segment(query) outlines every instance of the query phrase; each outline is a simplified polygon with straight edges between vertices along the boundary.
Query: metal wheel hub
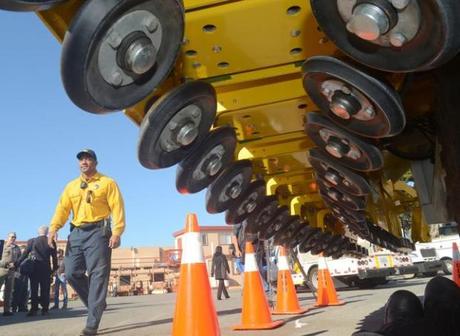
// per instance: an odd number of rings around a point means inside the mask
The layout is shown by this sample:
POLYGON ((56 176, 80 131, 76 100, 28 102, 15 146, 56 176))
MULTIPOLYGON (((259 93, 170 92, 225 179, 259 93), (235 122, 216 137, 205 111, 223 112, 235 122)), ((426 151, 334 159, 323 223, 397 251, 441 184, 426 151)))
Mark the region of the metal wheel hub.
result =
POLYGON ((331 130, 325 128, 319 129, 319 134, 322 139, 326 144, 325 149, 328 153, 336 158, 340 159, 344 157, 350 158, 354 160, 358 160, 362 156, 360 150, 346 139, 340 137, 331 130))
POLYGON ((421 13, 419 4, 417 0, 376 0, 367 2, 357 3, 357 1, 343 0, 337 0, 337 5, 340 15, 346 24, 346 29, 351 33, 366 41, 383 46, 388 47, 392 46, 397 48, 401 47, 413 39, 417 33, 421 25, 421 13))
POLYGON ((339 192, 333 189, 329 189, 327 193, 329 197, 336 201, 340 201, 342 199, 343 195, 339 192))
POLYGON ((115 87, 125 86, 131 84, 138 78, 152 69, 156 63, 157 59, 157 53, 161 46, 163 32, 159 19, 147 10, 136 10, 121 17, 108 31, 101 43, 98 54, 98 69, 101 75, 106 82, 115 87))
POLYGON ((200 122, 201 122, 202 111, 198 106, 191 104, 183 108, 174 116, 163 130, 160 136, 160 144, 162 149, 167 152, 171 152, 180 148, 181 147, 190 145, 198 136, 200 122))
POLYGON ((332 169, 328 169, 324 177, 327 181, 334 185, 338 185, 340 183, 341 177, 337 174, 338 173, 332 170, 332 169))
POLYGON ((354 119, 364 121, 371 120, 375 117, 376 113, 373 105, 365 95, 355 88, 338 80, 326 80, 321 85, 321 92, 325 98, 329 101, 329 108, 335 115, 345 120, 354 119))
POLYGON ((219 172, 222 167, 222 159, 225 153, 225 149, 222 145, 218 145, 211 150, 200 162, 197 166, 193 173, 193 178, 197 180, 203 179, 207 176, 215 176, 219 172))
POLYGON ((258 193, 256 192, 254 192, 250 194, 246 200, 240 207, 238 213, 241 214, 248 213, 252 213, 255 209, 257 206, 257 205, 256 201, 258 197, 258 193))
POLYGON ((224 202, 229 200, 230 199, 235 199, 240 196, 242 190, 243 176, 241 175, 237 175, 230 181, 229 186, 225 191, 225 192, 220 195, 219 200, 220 202, 224 202))

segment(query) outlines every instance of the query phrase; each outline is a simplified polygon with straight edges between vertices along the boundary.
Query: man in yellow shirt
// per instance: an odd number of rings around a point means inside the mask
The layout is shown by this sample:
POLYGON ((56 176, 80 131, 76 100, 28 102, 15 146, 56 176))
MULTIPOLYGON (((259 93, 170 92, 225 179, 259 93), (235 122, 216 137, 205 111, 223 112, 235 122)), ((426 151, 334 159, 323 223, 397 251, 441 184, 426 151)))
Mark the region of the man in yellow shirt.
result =
POLYGON ((77 154, 81 175, 67 184, 60 198, 50 225, 48 242, 51 246, 56 239, 57 231, 65 225, 71 211, 73 213, 64 262, 65 266, 65 274, 68 281, 88 309, 88 316, 86 326, 79 335, 96 335, 102 315, 106 305, 106 298, 110 271, 111 249, 117 248, 120 244, 120 237, 125 227, 124 203, 119 188, 114 180, 97 172, 97 158, 95 152, 90 149, 84 149, 77 154))

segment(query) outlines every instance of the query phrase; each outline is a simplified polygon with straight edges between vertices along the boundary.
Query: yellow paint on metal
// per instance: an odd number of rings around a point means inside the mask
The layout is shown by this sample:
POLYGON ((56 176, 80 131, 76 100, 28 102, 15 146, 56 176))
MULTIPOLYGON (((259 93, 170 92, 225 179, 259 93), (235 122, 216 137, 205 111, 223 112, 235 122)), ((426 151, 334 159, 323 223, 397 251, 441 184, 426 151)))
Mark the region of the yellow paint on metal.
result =
POLYGON ((335 48, 332 43, 328 43, 323 34, 316 29, 317 25, 310 8, 308 1, 298 0, 249 0, 226 2, 195 11, 186 12, 186 20, 185 41, 183 49, 184 74, 186 78, 198 79, 225 75, 301 61, 315 54, 330 54, 335 48))
POLYGON ((419 208, 414 208, 412 212, 411 233, 411 238, 413 242, 430 242, 431 238, 429 232, 429 228, 424 218, 422 213, 421 208, 417 207, 419 208))

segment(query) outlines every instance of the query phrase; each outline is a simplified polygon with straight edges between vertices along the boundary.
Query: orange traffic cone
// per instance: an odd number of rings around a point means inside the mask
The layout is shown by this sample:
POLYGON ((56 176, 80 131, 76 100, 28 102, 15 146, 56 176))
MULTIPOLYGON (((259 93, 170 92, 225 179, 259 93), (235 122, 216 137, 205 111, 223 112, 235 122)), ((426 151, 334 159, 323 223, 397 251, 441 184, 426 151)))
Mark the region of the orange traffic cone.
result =
POLYGON ((452 266, 452 279, 460 288, 460 255, 458 247, 456 243, 457 242, 453 242, 453 248, 452 246, 453 251, 452 266))
POLYGON ((200 336, 204 335, 215 336, 220 335, 220 330, 217 316, 211 294, 211 290, 206 265, 204 261, 203 252, 200 237, 200 231, 195 214, 188 214, 186 219, 185 232, 182 239, 183 250, 180 271, 180 279, 177 294, 174 321, 173 319, 172 336, 200 336))
POLYGON ((278 268, 277 291, 277 298, 276 307, 273 313, 274 315, 281 314, 303 314, 309 310, 305 308, 301 308, 298 302, 296 291, 293 283, 290 269, 288 264, 286 248, 280 246, 279 249, 278 268))
POLYGON ((321 252, 319 259, 318 266, 318 280, 317 301, 315 306, 319 307, 322 306, 334 306, 346 304, 343 302, 338 300, 337 294, 335 288, 333 281, 327 266, 325 258, 321 252))
POLYGON ((261 277, 257 265, 253 246, 251 242, 246 242, 245 251, 244 287, 243 292, 243 306, 242 311, 241 324, 234 327, 233 330, 248 330, 269 329, 273 329, 284 324, 284 320, 276 321, 272 321, 267 299, 265 295, 261 277))

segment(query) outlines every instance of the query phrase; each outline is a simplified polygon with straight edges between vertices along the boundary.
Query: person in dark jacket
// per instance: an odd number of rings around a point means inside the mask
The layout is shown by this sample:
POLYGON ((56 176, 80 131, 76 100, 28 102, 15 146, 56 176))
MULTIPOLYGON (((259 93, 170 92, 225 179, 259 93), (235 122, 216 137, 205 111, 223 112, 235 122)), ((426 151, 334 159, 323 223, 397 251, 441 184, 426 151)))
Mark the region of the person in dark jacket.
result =
POLYGON ((227 275, 230 271, 228 263, 226 256, 222 252, 222 247, 217 245, 215 252, 213 256, 211 270, 211 276, 214 276, 217 281, 218 279, 219 285, 218 283, 217 298, 219 300, 221 300, 222 291, 225 297, 229 298, 227 290, 225 286, 224 280, 227 279, 227 275))
POLYGON ((39 236, 28 241, 26 249, 20 260, 19 264, 28 257, 32 253, 35 259, 33 272, 30 276, 31 294, 31 308, 27 316, 36 316, 37 314, 39 301, 38 291, 40 287, 40 304, 42 308, 42 315, 48 315, 50 296, 50 285, 52 272, 56 271, 58 267, 56 249, 56 244, 52 249, 48 244, 48 226, 41 226, 38 230, 39 236), (50 265, 50 257, 52 260, 52 268, 50 265))

